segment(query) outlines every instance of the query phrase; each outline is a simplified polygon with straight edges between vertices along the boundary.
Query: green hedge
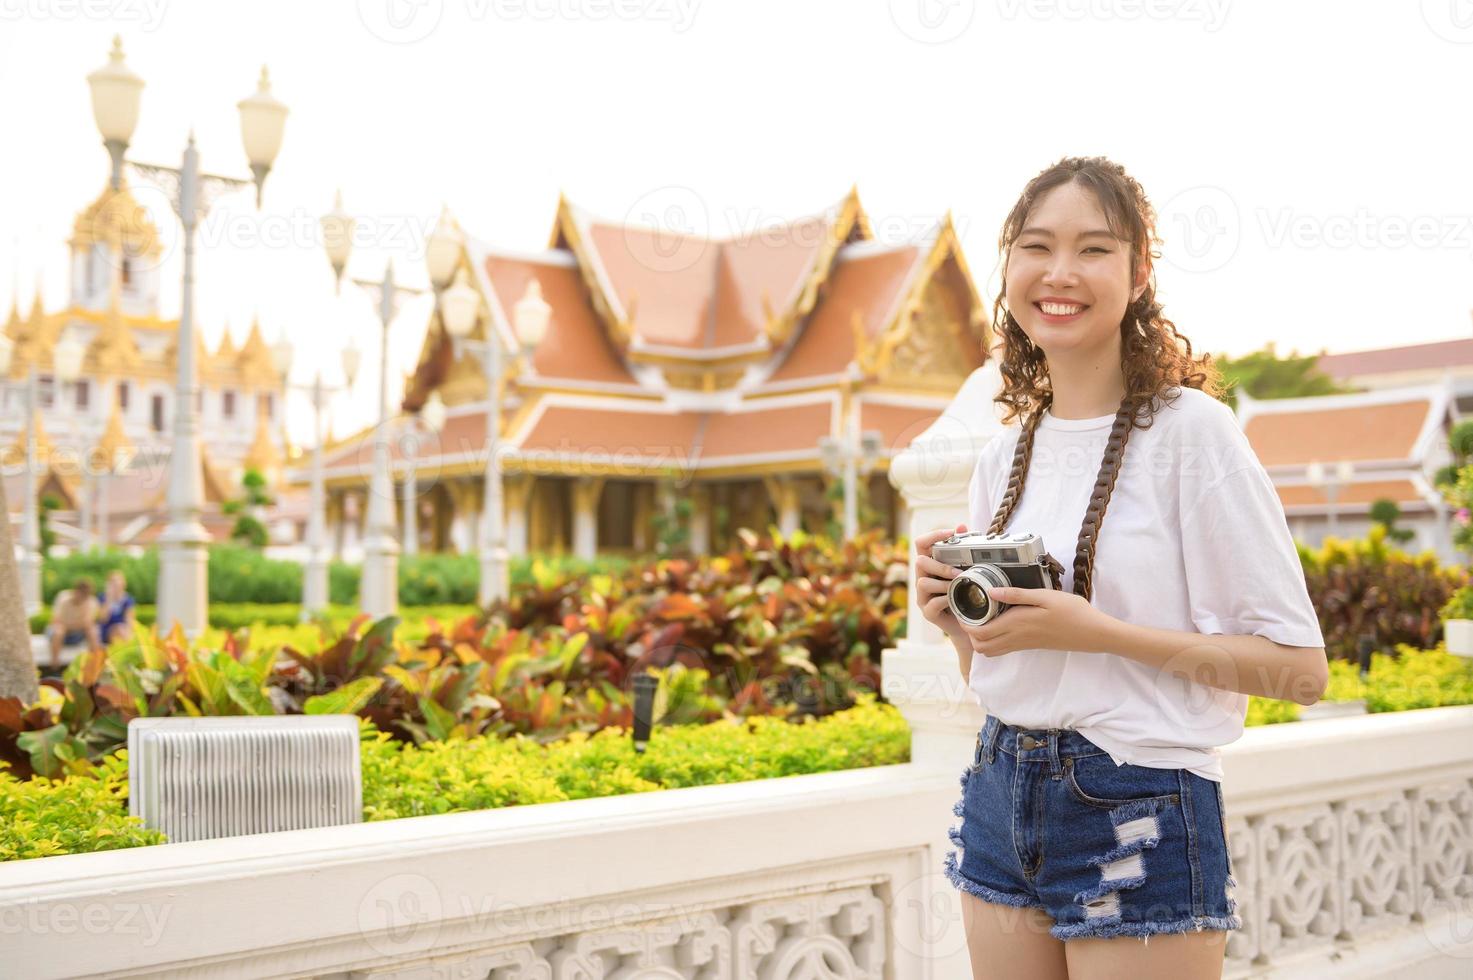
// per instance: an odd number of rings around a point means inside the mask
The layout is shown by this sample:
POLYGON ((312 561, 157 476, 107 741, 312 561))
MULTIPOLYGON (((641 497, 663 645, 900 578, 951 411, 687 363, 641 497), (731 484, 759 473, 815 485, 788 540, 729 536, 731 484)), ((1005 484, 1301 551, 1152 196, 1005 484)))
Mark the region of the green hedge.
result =
MULTIPOLYGON (((725 783, 908 762, 910 731, 899 711, 865 696, 854 709, 796 723, 765 717, 695 726, 656 727, 643 755, 634 752, 629 732, 614 728, 571 735, 565 740, 545 745, 521 736, 505 739, 485 737, 417 746, 394 741, 367 721, 360 721, 365 820, 379 820, 725 783)), ((60 779, 17 780, 0 765, 0 861, 142 846, 167 842, 162 833, 145 829, 128 814, 127 753, 124 749, 85 772, 60 779)))
MULTIPOLYGON (((270 604, 299 603, 302 595, 302 567, 296 562, 270 559, 253 549, 224 545, 209 548, 209 600, 211 604, 270 604)), ((155 605, 159 558, 155 549, 136 557, 119 550, 97 550, 44 560, 43 567, 43 597, 48 606, 60 590, 71 587, 78 578, 86 577, 100 593, 108 573, 115 568, 123 572, 130 592, 141 605, 155 605)), ((405 606, 452 605, 474 604, 478 596, 479 564, 476 555, 423 554, 399 560, 399 602, 405 606)), ((533 583, 531 564, 535 557, 556 574, 618 573, 630 565, 630 559, 606 556, 590 562, 566 556, 530 556, 511 559, 508 575, 513 586, 533 583)), ((333 561, 329 567, 329 599, 334 605, 356 605, 360 567, 333 561)))

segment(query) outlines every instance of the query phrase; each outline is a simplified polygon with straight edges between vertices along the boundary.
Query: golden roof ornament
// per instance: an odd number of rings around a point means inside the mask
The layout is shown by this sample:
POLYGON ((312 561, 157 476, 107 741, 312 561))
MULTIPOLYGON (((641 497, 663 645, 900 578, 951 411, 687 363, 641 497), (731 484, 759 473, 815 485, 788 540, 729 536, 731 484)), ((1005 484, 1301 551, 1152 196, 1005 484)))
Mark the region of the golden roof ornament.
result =
POLYGON ((253 318, 251 329, 245 342, 236 356, 235 362, 245 380, 264 387, 275 387, 279 381, 271 350, 264 340, 257 319, 253 318))
MULTIPOLYGON (((27 448, 29 429, 23 426, 18 433, 15 441, 4 452, 3 461, 6 466, 26 465, 27 460, 27 448)), ((53 450, 53 445, 46 433, 39 410, 35 415, 36 449, 37 462, 44 468, 53 450)))
POLYGON ((138 368, 142 359, 131 330, 124 324, 120 310, 115 305, 107 311, 89 348, 97 372, 116 375, 132 372, 138 368))
POLYGON ((235 345, 228 325, 226 325, 214 356, 216 360, 224 366, 229 365, 237 356, 238 350, 235 345))
POLYGON ((124 176, 117 191, 106 184, 98 197, 78 214, 74 222, 73 235, 70 243, 74 250, 98 243, 111 247, 122 246, 130 255, 155 260, 161 255, 162 247, 158 230, 150 214, 134 197, 124 176))
POLYGON ((106 427, 96 447, 96 457, 100 457, 107 471, 112 472, 122 468, 137 448, 128 438, 125 432, 120 411, 115 400, 106 427))
POLYGON ((243 461, 243 466, 247 469, 254 469, 267 478, 268 484, 275 484, 275 475, 280 472, 281 456, 271 438, 267 412, 257 409, 257 423, 254 440, 243 461))

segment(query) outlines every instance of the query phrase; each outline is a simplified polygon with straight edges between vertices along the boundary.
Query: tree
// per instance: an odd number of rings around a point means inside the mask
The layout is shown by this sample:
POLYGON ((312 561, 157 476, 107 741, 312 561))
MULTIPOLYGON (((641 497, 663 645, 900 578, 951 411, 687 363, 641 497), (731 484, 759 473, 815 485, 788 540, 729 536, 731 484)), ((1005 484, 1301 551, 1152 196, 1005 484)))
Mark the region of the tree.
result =
POLYGON ((4 489, 4 483, 0 480, 0 514, 8 518, 0 522, 0 698, 15 697, 24 705, 34 704, 39 696, 38 675, 30 645, 30 629, 25 611, 4 489))
POLYGON ((260 472, 248 467, 243 473, 241 483, 243 492, 241 497, 222 503, 222 513, 238 515, 232 529, 231 538, 248 546, 260 549, 268 543, 268 536, 263 520, 265 508, 275 502, 266 489, 266 481, 260 472))
POLYGON ((1243 389, 1253 398, 1270 399, 1346 393, 1356 389, 1339 385, 1336 381, 1316 368, 1319 355, 1300 355, 1293 350, 1288 357, 1279 357, 1272 341, 1262 349, 1237 358, 1219 355, 1213 359, 1222 372, 1228 390, 1223 399, 1236 410, 1236 392, 1243 389))
POLYGON ((1400 516, 1400 508, 1396 503, 1388 498, 1380 498, 1373 502, 1370 509, 1370 517, 1373 522, 1382 525, 1386 531, 1387 539, 1403 544, 1412 539, 1414 535, 1413 531, 1409 529, 1397 528, 1395 525, 1400 516))

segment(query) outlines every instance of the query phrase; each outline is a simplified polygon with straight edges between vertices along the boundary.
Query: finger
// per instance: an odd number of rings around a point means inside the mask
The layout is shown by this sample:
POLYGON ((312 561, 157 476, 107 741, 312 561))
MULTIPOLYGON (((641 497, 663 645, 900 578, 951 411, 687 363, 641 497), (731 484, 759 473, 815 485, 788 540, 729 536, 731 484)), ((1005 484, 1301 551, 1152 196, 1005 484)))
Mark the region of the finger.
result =
POLYGON ((927 554, 935 543, 948 537, 955 533, 966 533, 966 524, 959 524, 955 529, 945 528, 936 529, 916 538, 916 548, 919 553, 923 552, 927 554))
POLYGON ((950 579, 957 577, 960 573, 959 569, 926 555, 917 555, 916 566, 918 573, 924 573, 930 577, 950 579))
POLYGON ((1041 606, 1047 603, 1047 589, 1029 589, 1013 587, 993 587, 987 589, 987 594, 992 600, 1011 605, 1020 605, 1041 606))
POLYGON ((917 591, 918 595, 926 597, 946 595, 949 590, 949 583, 939 579, 927 577, 917 578, 917 591))

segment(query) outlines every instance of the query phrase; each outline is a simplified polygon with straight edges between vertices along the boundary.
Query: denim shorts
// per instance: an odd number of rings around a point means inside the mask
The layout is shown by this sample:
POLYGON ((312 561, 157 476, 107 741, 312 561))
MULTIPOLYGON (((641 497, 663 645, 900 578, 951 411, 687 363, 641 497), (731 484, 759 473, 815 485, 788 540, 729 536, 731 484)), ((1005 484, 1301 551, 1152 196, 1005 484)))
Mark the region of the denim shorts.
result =
POLYGON ((962 797, 953 810, 962 822, 949 832, 955 850, 946 854, 945 871, 954 886, 991 903, 1042 909, 1054 919, 1054 938, 1136 936, 1243 928, 1237 910, 1220 783, 1183 770, 1116 764, 1107 753, 1074 729, 1027 729, 1006 725, 990 714, 978 736, 972 761, 961 777, 962 797))

